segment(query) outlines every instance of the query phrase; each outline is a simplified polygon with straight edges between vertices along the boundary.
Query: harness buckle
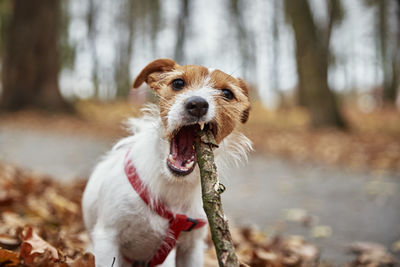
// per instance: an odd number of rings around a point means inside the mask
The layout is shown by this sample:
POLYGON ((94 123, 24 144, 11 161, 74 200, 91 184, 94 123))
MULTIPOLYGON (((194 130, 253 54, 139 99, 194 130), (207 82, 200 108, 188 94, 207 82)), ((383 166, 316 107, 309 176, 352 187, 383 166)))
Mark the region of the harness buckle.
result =
POLYGON ((182 231, 189 232, 192 230, 198 225, 199 221, 195 219, 188 217, 186 218, 187 222, 191 222, 193 224, 187 229, 182 231))

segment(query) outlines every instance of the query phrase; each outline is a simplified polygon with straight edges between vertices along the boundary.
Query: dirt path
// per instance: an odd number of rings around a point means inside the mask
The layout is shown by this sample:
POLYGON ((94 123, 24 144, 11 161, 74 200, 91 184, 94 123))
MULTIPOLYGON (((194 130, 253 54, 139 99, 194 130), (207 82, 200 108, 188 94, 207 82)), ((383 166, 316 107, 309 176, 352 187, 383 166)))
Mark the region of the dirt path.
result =
MULTIPOLYGON (((254 154, 246 166, 232 172, 231 178, 224 182, 228 190, 223 195, 225 211, 237 224, 244 225, 253 224, 270 234, 280 232, 301 235, 321 247, 324 259, 335 259, 335 262, 342 262, 346 259, 345 246, 354 241, 370 241, 379 242, 389 246, 395 241, 400 239, 400 174, 390 173, 362 173, 311 165, 297 165, 284 160, 254 154), (298 221, 310 222, 311 226, 305 227, 298 221), (325 238, 315 238, 319 235, 325 238)), ((86 177, 101 155, 111 147, 112 141, 84 136, 65 135, 20 128, 7 128, 0 126, 0 161, 6 161, 26 167, 66 180, 76 177, 86 177)))
POLYGON ((6 128, 0 126, 0 160, 12 163, 25 167, 65 180, 78 177, 87 177, 94 165, 99 159, 112 145, 112 141, 102 139, 90 138, 86 136, 80 136, 57 134, 49 132, 20 128, 6 128))
POLYGON ((323 259, 333 259, 342 261, 346 259, 345 251, 348 244, 354 241, 369 241, 378 242, 390 247, 393 242, 400 239, 400 174, 378 174, 354 172, 311 165, 298 165, 282 160, 257 156, 252 156, 247 166, 232 173, 232 178, 225 183, 228 189, 224 196, 224 206, 236 223, 247 225, 253 223, 268 233, 282 232, 302 235, 322 248, 323 259), (310 227, 304 227, 301 221, 311 222, 310 227), (326 236, 326 238, 317 238, 317 236, 326 236))

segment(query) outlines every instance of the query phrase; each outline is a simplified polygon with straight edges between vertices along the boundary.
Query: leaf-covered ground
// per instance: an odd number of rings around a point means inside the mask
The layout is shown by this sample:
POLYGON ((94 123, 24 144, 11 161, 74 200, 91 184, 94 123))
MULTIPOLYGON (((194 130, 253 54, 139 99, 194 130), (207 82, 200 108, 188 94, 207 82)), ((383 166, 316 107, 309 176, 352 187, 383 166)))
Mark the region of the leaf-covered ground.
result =
MULTIPOLYGON (((1 213, 0 224, 0 266, 88 266, 94 266, 94 256, 84 251, 89 242, 89 237, 83 226, 80 204, 81 197, 86 181, 78 180, 67 183, 59 183, 54 180, 10 165, 0 164, 0 209, 1 213)), ((334 263, 323 262, 318 256, 319 252, 318 247, 306 242, 301 236, 289 236, 267 237, 262 233, 250 228, 233 228, 232 233, 238 255, 242 262, 254 267, 269 266, 277 267, 286 266, 335 266, 334 263)), ((354 253, 354 260, 344 266, 351 267, 366 266, 370 267, 387 266, 395 266, 396 261, 384 247, 378 244, 356 243, 351 248, 354 253)), ((217 266, 215 254, 209 237, 208 240, 208 249, 205 254, 206 267, 217 266)))
MULTIPOLYGON (((94 266, 93 256, 84 252, 90 238, 83 228, 80 206, 80 198, 86 182, 77 180, 66 184, 8 165, 0 164, 0 266, 94 266)), ((252 140, 258 153, 284 157, 297 161, 317 162, 354 168, 400 171, 400 112, 392 109, 377 110, 370 113, 363 113, 354 108, 346 108, 344 112, 349 123, 350 130, 346 132, 334 130, 313 130, 308 127, 308 115, 300 109, 289 109, 274 111, 267 111, 257 102, 251 112, 250 121, 242 128, 252 140)), ((77 104, 77 115, 53 115, 29 111, 25 111, 8 115, 3 113, 0 117, 1 125, 17 127, 21 126, 36 127, 44 130, 93 136, 115 139, 126 134, 121 127, 121 122, 125 117, 139 115, 138 109, 121 102, 111 103, 82 102, 77 104)), ((336 266, 334 262, 329 264, 318 259, 319 250, 314 245, 306 242, 303 237, 289 236, 272 237, 250 228, 233 228, 232 232, 238 254, 241 260, 251 266, 336 266)), ((382 245, 368 243, 352 244, 351 249, 354 253, 354 260, 345 266, 394 266, 396 262, 382 245)), ((211 241, 208 240, 209 248, 206 253, 206 266, 217 266, 211 241)), ((400 251, 400 243, 395 250, 400 251)))

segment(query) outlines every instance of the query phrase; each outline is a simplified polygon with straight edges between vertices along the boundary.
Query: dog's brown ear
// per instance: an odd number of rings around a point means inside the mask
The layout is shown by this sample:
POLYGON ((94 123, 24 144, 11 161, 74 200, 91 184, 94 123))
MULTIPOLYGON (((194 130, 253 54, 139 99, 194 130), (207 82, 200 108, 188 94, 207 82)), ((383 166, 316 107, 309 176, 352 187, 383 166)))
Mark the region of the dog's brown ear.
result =
MULTIPOLYGON (((239 81, 239 85, 243 92, 247 97, 249 100, 249 89, 246 83, 243 79, 239 78, 237 80, 239 81)), ((240 120, 242 123, 246 123, 249 117, 250 110, 250 106, 246 108, 241 114, 240 120)))
POLYGON ((175 61, 171 59, 166 58, 162 58, 153 61, 146 66, 139 74, 134 81, 132 86, 135 90, 137 88, 144 82, 148 83, 148 79, 149 75, 155 72, 162 72, 172 70, 177 65, 175 61))

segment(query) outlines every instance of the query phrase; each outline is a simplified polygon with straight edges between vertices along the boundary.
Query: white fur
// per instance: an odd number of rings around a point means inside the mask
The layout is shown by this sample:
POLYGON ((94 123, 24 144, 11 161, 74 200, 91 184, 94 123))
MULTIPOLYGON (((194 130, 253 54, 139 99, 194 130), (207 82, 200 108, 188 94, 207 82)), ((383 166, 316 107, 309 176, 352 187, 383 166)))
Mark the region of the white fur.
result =
MULTIPOLYGON (((145 260, 151 258, 158 249, 162 240, 168 229, 168 221, 153 212, 140 198, 130 184, 124 172, 124 158, 129 150, 129 157, 133 162, 139 176, 149 190, 152 197, 160 199, 172 212, 185 214, 193 218, 206 218, 202 206, 199 170, 197 165, 192 173, 184 177, 177 177, 171 174, 166 165, 166 159, 169 153, 169 141, 165 139, 164 129, 162 125, 158 108, 154 105, 150 105, 145 108, 145 115, 140 118, 132 118, 127 123, 132 135, 119 141, 96 167, 88 183, 82 199, 84 223, 90 232, 97 266, 111 267, 115 257, 114 266, 131 266, 122 258, 122 254, 136 260, 145 260)), ((207 231, 207 226, 188 232, 182 232, 173 251, 161 266, 168 266, 191 267, 203 266, 204 238, 207 231)), ((219 174, 223 173, 226 166, 231 162, 235 164, 242 160, 247 158, 246 154, 251 148, 251 142, 241 134, 233 133, 226 138, 216 150, 216 162, 219 174)), ((208 94, 213 94, 209 88, 196 91, 198 95, 206 98, 208 94)), ((205 121, 209 120, 209 116, 214 116, 213 102, 210 102, 210 109, 205 121)))

